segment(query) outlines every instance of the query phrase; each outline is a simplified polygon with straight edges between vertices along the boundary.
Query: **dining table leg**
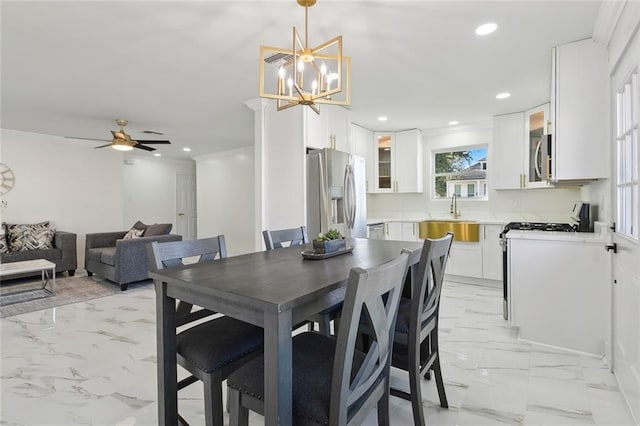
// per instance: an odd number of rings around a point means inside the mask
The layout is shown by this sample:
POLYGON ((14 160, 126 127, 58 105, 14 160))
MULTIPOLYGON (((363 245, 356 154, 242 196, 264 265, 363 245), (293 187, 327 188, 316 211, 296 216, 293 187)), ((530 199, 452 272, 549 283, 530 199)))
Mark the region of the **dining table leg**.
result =
POLYGON ((175 299, 168 297, 166 292, 167 288, 166 283, 156 281, 156 305, 157 327, 157 375, 158 397, 158 424, 164 426, 169 425, 173 426, 178 423, 177 398, 177 372, 176 339, 176 303, 175 299))
POLYGON ((292 324, 292 312, 288 310, 283 312, 265 312, 264 323, 264 344, 265 418, 265 424, 270 426, 281 425, 291 425, 292 421, 292 340, 291 336, 292 324))

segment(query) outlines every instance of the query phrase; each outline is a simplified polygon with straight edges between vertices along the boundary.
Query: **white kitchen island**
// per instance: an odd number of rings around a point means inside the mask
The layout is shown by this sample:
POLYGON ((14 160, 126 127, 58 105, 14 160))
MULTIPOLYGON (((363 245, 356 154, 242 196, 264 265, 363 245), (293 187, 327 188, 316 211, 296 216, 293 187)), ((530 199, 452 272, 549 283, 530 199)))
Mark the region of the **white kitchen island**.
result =
POLYGON ((605 355, 605 343, 610 314, 609 257, 604 249, 605 241, 601 233, 511 231, 507 234, 508 242, 509 309, 511 325, 519 327, 519 337, 525 340, 601 356, 605 355))

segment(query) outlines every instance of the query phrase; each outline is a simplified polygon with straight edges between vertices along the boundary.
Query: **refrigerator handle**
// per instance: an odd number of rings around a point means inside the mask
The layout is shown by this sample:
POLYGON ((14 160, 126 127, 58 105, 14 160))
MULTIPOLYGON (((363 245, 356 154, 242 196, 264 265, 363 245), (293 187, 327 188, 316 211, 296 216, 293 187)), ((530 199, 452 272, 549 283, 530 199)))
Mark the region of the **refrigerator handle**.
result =
POLYGON ((327 232, 331 226, 331 215, 330 196, 328 193, 327 184, 324 183, 327 182, 325 174, 323 156, 317 154, 320 191, 320 221, 319 232, 327 232))
POLYGON ((347 228, 352 229, 354 225, 355 221, 355 185, 353 172, 352 168, 350 164, 348 164, 345 169, 345 174, 344 185, 345 189, 344 200, 344 204, 347 228))

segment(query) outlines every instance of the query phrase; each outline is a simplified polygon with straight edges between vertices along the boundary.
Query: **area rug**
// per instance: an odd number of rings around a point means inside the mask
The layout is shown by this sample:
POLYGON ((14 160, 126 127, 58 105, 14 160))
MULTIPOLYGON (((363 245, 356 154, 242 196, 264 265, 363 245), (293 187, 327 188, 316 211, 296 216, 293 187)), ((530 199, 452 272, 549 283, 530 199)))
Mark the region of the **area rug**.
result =
MULTIPOLYGON (((7 305, 0 306, 0 318, 4 318, 21 314, 85 301, 121 293, 120 287, 113 283, 96 277, 78 276, 74 277, 60 277, 56 279, 56 284, 55 295, 33 299, 7 305)), ((0 284, 0 294, 13 293, 28 289, 36 289, 40 287, 40 277, 7 281, 0 284)), ((147 285, 153 285, 150 279, 147 285)))

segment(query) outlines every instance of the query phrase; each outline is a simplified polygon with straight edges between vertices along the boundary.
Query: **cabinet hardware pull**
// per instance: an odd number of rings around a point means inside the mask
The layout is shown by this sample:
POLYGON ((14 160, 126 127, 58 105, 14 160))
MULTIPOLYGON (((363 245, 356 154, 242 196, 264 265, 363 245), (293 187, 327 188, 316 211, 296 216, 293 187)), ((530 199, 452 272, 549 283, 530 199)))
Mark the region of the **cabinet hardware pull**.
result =
POLYGON ((552 159, 550 155, 547 155, 547 184, 550 184, 552 173, 551 174, 551 169, 552 159))
POLYGON ((618 252, 617 249, 617 243, 612 243, 614 244, 606 245, 605 246, 605 250, 608 251, 613 251, 614 255, 615 254, 618 252))

